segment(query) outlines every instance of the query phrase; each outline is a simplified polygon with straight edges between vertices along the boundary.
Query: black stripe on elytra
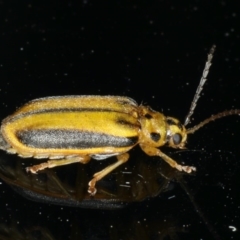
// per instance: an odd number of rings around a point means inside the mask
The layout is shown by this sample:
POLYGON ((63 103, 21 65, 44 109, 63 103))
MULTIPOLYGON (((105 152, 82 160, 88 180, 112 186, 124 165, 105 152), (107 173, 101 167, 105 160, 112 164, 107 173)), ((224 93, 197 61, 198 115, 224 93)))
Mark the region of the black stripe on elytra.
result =
POLYGON ((139 124, 135 124, 131 122, 126 120, 127 119, 121 118, 117 118, 116 123, 120 124, 120 125, 133 129, 131 128, 136 128, 140 129, 141 127, 141 125, 137 122, 139 124))
POLYGON ((120 137, 106 134, 102 133, 95 133, 87 131, 70 130, 62 129, 50 129, 52 130, 44 129, 39 130, 28 130, 18 131, 16 135, 20 142, 30 147, 44 149, 48 149, 52 148, 57 149, 84 149, 88 148, 111 147, 126 147, 131 146, 137 143, 139 137, 120 137))

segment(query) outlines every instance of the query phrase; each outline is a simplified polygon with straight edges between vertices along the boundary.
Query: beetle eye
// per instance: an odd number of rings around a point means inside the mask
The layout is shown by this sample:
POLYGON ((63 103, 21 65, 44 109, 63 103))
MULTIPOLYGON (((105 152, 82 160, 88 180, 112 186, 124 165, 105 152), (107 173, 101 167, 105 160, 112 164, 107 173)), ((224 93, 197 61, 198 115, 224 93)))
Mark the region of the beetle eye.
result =
POLYGON ((177 144, 181 143, 182 139, 182 136, 178 133, 177 133, 172 136, 173 142, 175 145, 179 145, 177 144))

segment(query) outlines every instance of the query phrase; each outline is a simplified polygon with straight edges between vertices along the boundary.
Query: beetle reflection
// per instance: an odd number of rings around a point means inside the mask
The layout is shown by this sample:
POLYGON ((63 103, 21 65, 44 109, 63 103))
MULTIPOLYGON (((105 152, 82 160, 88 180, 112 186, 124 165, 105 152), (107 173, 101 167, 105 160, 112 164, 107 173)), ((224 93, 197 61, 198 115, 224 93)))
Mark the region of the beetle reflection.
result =
MULTIPOLYGON (((122 208, 128 203, 135 202, 139 202, 147 198, 156 196, 167 188, 170 180, 164 177, 167 173, 160 174, 160 165, 166 167, 165 172, 177 172, 173 169, 156 161, 149 162, 147 158, 139 160, 133 161, 114 172, 107 177, 99 182, 99 190, 94 197, 89 196, 86 190, 87 184, 92 173, 103 166, 102 164, 97 165, 96 163, 87 165, 70 165, 66 167, 55 170, 51 169, 47 169, 36 175, 26 173, 24 163, 15 156, 2 153, 0 156, 0 177, 15 190, 22 195, 31 200, 67 206, 94 208, 109 209, 122 208)), ((105 164, 109 164, 107 160, 105 164)))

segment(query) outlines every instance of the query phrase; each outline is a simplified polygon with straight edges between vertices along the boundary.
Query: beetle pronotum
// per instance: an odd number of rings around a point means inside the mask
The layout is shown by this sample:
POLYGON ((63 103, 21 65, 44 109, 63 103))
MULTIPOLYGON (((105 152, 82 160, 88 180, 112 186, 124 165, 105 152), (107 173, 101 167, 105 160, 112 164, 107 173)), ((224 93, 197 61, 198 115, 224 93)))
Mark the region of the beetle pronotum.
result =
POLYGON ((159 147, 166 145, 173 148, 184 149, 188 135, 193 133, 208 123, 222 117, 235 114, 240 114, 240 110, 236 109, 222 112, 212 116, 192 128, 186 129, 195 108, 210 68, 215 46, 213 46, 210 51, 201 79, 193 100, 188 114, 183 125, 176 119, 171 117, 167 117, 160 113, 153 110, 149 106, 138 105, 135 101, 130 98, 117 96, 72 96, 50 97, 42 98, 31 101, 20 108, 14 113, 3 120, 1 125, 0 148, 10 153, 15 153, 24 158, 30 157, 39 159, 46 158, 51 160, 26 168, 32 173, 36 173, 40 170, 78 162, 83 163, 89 162, 91 158, 98 160, 102 160, 114 156, 118 157, 116 162, 108 166, 101 171, 94 174, 93 178, 89 183, 88 191, 92 196, 96 193, 95 183, 129 159, 128 151, 138 144, 145 153, 150 156, 159 156, 175 169, 189 173, 196 171, 195 167, 181 165, 161 151, 159 147))

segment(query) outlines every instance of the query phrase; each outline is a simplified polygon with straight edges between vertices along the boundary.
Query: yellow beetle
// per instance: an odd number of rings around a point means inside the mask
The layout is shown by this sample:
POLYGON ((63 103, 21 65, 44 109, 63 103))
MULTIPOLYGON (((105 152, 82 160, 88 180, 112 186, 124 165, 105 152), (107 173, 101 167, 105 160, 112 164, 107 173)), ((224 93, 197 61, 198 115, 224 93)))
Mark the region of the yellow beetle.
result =
POLYGON ((103 160, 113 156, 117 156, 117 162, 94 174, 93 178, 89 183, 89 187, 88 192, 93 196, 96 192, 95 183, 129 159, 128 151, 138 144, 144 152, 150 156, 159 156, 175 169, 189 173, 197 169, 191 166, 182 166, 161 151, 159 147, 166 145, 173 148, 184 148, 187 138, 187 134, 192 133, 209 122, 228 115, 236 114, 240 114, 240 110, 233 110, 222 112, 207 119, 189 130, 184 127, 189 123, 210 67, 215 46, 213 47, 208 57, 201 81, 197 90, 188 115, 184 125, 174 118, 165 116, 161 113, 157 112, 146 106, 139 105, 132 99, 127 97, 113 96, 64 96, 40 98, 32 101, 20 108, 13 114, 9 116, 2 121, 0 138, 0 148, 10 153, 17 154, 25 159, 30 157, 39 159, 46 158, 51 160, 27 168, 27 171, 34 173, 44 169, 78 162, 86 164, 92 158, 98 160, 103 160))

